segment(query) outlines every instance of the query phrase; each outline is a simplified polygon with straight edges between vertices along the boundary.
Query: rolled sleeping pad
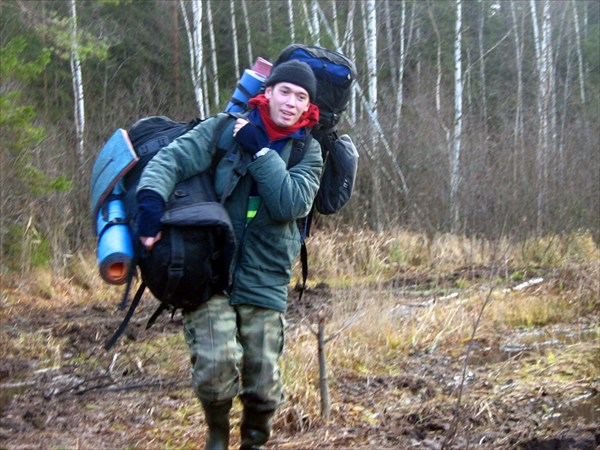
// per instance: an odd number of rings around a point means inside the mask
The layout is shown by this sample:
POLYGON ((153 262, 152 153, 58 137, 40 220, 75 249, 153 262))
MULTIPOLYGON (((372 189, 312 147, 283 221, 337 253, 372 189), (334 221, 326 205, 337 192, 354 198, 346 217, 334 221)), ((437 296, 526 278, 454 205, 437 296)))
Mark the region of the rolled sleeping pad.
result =
POLYGON ((98 264, 101 277, 108 283, 116 285, 125 284, 132 265, 134 254, 133 241, 131 231, 126 221, 126 216, 123 203, 120 199, 111 199, 99 210, 97 221, 97 226, 99 237, 97 249, 98 264))
POLYGON ((228 104, 226 105, 225 112, 241 112, 245 110, 249 99, 257 95, 260 91, 266 79, 270 73, 272 67, 271 63, 259 57, 256 61, 252 69, 246 69, 241 77, 235 90, 228 104))

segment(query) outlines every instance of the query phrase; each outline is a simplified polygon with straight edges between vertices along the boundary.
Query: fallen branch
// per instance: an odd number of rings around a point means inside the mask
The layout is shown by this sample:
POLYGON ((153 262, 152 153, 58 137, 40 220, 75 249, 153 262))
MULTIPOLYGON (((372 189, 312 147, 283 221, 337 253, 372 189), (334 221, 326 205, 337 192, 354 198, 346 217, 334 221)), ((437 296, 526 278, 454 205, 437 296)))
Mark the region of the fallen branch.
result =
POLYGON ((102 390, 110 392, 126 391, 140 389, 159 387, 182 386, 189 382, 182 380, 175 380, 167 382, 161 381, 152 381, 118 386, 116 381, 108 375, 104 375, 81 381, 81 382, 60 391, 51 394, 49 397, 56 397, 64 395, 70 392, 76 395, 83 395, 92 391, 102 390), (109 379, 110 381, 82 388, 81 387, 88 383, 103 379, 109 379))
POLYGON ((531 286, 535 285, 540 284, 545 281, 544 278, 539 277, 541 278, 535 278, 522 283, 516 286, 511 288, 507 288, 502 291, 503 292, 519 291, 531 286))

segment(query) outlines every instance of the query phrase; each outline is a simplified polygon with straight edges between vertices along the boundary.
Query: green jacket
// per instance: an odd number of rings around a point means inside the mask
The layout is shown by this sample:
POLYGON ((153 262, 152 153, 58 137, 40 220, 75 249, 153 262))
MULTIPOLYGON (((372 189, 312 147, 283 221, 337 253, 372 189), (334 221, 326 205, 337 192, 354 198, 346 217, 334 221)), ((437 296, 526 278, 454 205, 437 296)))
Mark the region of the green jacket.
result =
MULTIPOLYGON (((224 195, 226 187, 230 186, 225 206, 229 214, 235 231, 237 250, 232 263, 232 281, 229 292, 231 305, 247 304, 285 312, 287 305, 287 286, 290 281, 292 264, 299 254, 301 243, 296 220, 306 216, 309 212, 318 189, 323 164, 320 146, 316 140, 311 140, 301 161, 288 170, 286 166, 292 147, 292 138, 288 141, 280 152, 271 151, 255 160, 241 149, 232 136, 234 119, 230 118, 216 146, 227 151, 217 165, 215 176, 215 189, 219 200, 224 195), (249 195, 254 180, 261 200, 257 215, 246 225, 246 217, 249 195), (231 170, 238 151, 242 157, 231 179, 231 170)), ((224 114, 204 121, 160 151, 146 166, 138 187, 138 192, 143 189, 150 189, 160 194, 166 202, 176 183, 210 167, 214 155, 207 150, 219 120, 223 120, 224 114)))

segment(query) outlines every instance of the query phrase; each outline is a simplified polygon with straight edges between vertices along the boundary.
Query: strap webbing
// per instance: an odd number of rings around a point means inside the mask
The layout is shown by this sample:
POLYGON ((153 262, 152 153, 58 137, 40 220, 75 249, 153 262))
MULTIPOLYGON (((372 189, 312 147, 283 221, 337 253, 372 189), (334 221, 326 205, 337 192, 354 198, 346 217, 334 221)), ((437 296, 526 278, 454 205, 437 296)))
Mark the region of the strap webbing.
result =
POLYGON ((301 302, 303 294, 306 288, 306 283, 308 276, 308 259, 307 250, 304 238, 302 238, 301 243, 301 256, 302 278, 302 284, 300 288, 298 302, 299 303, 301 302))
POLYGON ((156 320, 162 313, 164 311, 168 308, 167 304, 163 302, 162 301, 156 310, 149 319, 146 326, 146 330, 150 328, 155 322, 156 320))
POLYGON ((126 328, 133 314, 139 303, 144 291, 146 287, 146 283, 142 282, 139 287, 133 299, 129 309, 125 317, 119 327, 110 339, 106 343, 104 347, 107 351, 111 349, 118 340, 126 328))
POLYGON ((167 273, 167 282, 162 296, 163 301, 169 302, 174 296, 181 280, 183 279, 185 264, 185 249, 183 239, 179 230, 173 227, 169 230, 170 234, 171 248, 171 257, 167 273))

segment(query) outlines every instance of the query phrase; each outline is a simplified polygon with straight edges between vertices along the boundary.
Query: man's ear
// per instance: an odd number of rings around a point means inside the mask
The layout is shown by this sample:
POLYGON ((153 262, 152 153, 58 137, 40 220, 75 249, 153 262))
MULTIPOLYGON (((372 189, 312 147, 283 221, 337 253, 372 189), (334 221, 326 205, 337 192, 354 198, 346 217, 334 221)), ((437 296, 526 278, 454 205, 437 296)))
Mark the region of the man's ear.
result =
POLYGON ((269 101, 272 95, 272 86, 270 86, 266 88, 264 94, 269 101))

